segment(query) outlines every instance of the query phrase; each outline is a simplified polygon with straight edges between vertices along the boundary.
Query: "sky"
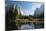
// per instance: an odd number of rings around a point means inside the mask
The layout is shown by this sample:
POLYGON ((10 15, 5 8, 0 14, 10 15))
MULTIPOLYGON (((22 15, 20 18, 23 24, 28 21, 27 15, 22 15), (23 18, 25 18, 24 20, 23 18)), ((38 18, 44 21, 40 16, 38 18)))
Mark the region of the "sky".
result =
POLYGON ((7 0, 6 5, 8 4, 12 5, 13 4, 17 4, 17 6, 21 8, 20 10, 22 15, 28 15, 26 16, 31 15, 33 16, 36 8, 40 8, 43 3, 38 2, 40 3, 36 2, 29 2, 17 1, 8 1, 7 0))

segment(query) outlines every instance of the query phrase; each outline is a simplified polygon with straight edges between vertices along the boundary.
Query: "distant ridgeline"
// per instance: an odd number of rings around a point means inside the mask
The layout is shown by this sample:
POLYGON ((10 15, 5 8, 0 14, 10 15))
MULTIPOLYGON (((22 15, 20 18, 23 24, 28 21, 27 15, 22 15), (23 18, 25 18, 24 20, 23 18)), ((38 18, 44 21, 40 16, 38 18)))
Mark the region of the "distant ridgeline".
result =
MULTIPOLYGON (((27 16, 26 15, 24 16, 21 15, 21 12, 18 16, 17 14, 17 18, 21 18, 22 20, 22 18, 26 19, 29 18, 27 19, 32 18, 40 18, 38 19, 43 18, 44 18, 44 4, 42 4, 40 8, 36 8, 35 13, 34 11, 34 16, 31 15, 27 16)), ((20 12, 20 6, 18 11, 20 12)))
MULTIPOLYGON (((17 6, 14 5, 10 6, 8 12, 7 13, 7 17, 12 18, 10 19, 20 18, 18 19, 23 19, 24 18, 25 19, 31 17, 31 18, 35 17, 36 19, 36 17, 40 18, 44 18, 44 5, 40 5, 42 6, 40 8, 36 8, 34 15, 33 17, 32 15, 26 16, 22 16, 21 12, 20 11, 20 7, 16 7, 18 6, 16 5, 17 6)), ((6 9, 7 11, 7 8, 6 9)))

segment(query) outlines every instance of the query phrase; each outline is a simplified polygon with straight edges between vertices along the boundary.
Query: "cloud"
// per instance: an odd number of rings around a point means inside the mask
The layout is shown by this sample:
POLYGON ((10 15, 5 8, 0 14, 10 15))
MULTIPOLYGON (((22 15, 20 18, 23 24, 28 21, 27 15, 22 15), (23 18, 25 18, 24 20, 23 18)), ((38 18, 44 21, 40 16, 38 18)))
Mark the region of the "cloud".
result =
POLYGON ((42 3, 32 3, 32 5, 31 9, 27 10, 28 9, 22 10, 21 8, 22 12, 21 10, 22 16, 24 14, 25 15, 29 15, 29 14, 33 16, 36 8, 40 8, 40 7, 42 3))
POLYGON ((32 9, 31 7, 32 12, 31 12, 32 14, 33 16, 36 8, 40 8, 40 7, 42 3, 32 3, 32 9))

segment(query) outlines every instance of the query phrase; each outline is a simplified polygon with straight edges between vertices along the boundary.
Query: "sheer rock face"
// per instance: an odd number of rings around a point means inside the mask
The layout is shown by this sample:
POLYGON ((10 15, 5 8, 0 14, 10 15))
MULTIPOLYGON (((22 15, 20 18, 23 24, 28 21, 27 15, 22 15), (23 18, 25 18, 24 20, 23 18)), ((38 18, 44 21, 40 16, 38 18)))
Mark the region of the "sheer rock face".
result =
POLYGON ((39 17, 40 15, 44 13, 44 5, 42 4, 40 8, 36 8, 34 15, 35 16, 39 17))

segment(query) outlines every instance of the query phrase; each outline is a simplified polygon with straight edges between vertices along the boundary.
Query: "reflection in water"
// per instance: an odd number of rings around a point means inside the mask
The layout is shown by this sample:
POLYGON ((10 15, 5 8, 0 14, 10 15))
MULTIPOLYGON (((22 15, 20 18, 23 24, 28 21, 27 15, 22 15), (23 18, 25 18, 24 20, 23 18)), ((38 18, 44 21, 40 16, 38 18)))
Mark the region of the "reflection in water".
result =
POLYGON ((18 29, 22 30, 33 29, 35 29, 44 28, 44 24, 42 23, 40 24, 22 24, 20 28, 18 29))
POLYGON ((34 29, 34 25, 32 24, 25 24, 21 25, 20 29, 23 30, 30 29, 34 29))

